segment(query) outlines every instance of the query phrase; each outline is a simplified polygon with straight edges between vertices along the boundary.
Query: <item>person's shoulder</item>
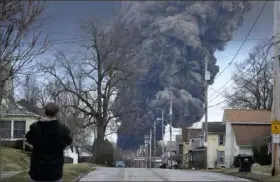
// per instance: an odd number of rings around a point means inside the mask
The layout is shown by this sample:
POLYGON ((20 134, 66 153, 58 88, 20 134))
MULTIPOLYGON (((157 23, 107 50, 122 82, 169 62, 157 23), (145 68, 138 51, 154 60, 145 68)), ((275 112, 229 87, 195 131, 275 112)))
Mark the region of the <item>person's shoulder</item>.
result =
POLYGON ((66 124, 59 121, 58 124, 59 122, 59 127, 64 130, 68 130, 68 128, 66 124))
POLYGON ((30 129, 33 129, 37 127, 39 121, 36 121, 30 125, 30 129))

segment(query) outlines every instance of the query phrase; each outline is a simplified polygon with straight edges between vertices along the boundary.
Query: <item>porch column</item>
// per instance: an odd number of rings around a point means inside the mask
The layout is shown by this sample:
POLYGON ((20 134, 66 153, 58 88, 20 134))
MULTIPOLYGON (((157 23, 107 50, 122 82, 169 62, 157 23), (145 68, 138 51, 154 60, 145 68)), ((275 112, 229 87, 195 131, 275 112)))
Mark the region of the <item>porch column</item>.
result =
POLYGON ((14 120, 11 120, 11 139, 15 138, 14 137, 14 120))

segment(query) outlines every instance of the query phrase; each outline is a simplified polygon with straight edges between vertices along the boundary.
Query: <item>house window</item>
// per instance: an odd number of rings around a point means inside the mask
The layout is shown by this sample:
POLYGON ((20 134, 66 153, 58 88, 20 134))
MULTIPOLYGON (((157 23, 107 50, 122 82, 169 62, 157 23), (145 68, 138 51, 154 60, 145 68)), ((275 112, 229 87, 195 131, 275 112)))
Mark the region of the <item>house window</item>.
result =
POLYGON ((11 138, 11 121, 0 121, 0 137, 3 138, 11 138))
POLYGON ((223 151, 218 151, 218 157, 217 155, 219 165, 220 164, 224 164, 225 160, 224 162, 225 156, 225 152, 223 151))
POLYGON ((16 138, 24 138, 24 137, 26 130, 26 121, 14 121, 14 133, 13 137, 16 138))
POLYGON ((224 145, 224 135, 219 135, 219 145, 224 145))

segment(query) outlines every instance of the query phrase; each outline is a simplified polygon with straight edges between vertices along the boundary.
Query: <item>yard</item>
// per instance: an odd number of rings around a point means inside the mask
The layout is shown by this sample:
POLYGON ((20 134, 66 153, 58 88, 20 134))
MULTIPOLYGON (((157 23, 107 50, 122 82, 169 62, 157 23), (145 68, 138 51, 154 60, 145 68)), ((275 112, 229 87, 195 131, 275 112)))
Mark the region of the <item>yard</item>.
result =
MULTIPOLYGON (((93 170, 92 167, 92 165, 87 163, 81 163, 79 164, 65 164, 64 167, 63 177, 62 181, 72 181, 74 180, 81 175, 90 171, 93 170)), ((28 171, 26 170, 14 176, 9 178, 5 178, 2 180, 0 181, 6 182, 23 181, 29 181, 30 179, 28 173, 28 171)))
MULTIPOLYGON (((23 171, 18 174, 9 178, 5 178, 0 181, 6 182, 19 181, 29 181, 28 169, 29 167, 29 156, 27 156, 24 152, 10 148, 6 148, 2 147, 0 151, 1 161, 2 166, 1 167, 3 172, 12 171, 23 171)), ((94 169, 94 165, 93 164, 85 163, 80 163, 78 164, 65 164, 64 167, 63 177, 62 181, 71 181, 75 179, 81 175, 89 171, 94 169)))
POLYGON ((13 149, 11 148, 1 147, 0 154, 0 162, 2 171, 20 171, 28 169, 29 165, 29 156, 28 156, 23 152, 20 150, 13 149))

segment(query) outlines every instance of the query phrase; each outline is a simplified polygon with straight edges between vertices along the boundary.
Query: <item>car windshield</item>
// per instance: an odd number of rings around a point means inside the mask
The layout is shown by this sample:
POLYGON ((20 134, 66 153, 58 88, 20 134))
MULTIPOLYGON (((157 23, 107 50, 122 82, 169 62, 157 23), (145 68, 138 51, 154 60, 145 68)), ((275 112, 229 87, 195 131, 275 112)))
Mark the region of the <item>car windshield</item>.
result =
POLYGON ((117 161, 116 164, 119 165, 124 165, 124 162, 122 161, 117 161))

